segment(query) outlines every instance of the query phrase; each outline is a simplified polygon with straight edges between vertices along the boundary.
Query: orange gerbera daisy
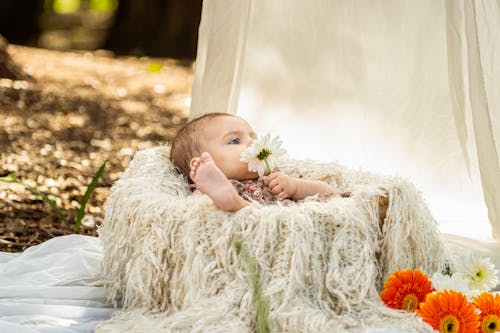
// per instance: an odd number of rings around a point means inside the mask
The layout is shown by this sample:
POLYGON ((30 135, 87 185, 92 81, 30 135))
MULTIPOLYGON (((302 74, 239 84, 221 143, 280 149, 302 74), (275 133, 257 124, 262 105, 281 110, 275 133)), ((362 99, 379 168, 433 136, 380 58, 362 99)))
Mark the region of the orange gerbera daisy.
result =
POLYGON ((433 291, 431 283, 426 274, 419 270, 413 271, 409 269, 395 271, 387 280, 384 284, 384 289, 381 293, 381 298, 386 305, 392 308, 413 311, 419 307, 419 304, 425 300, 427 294, 433 291))
POLYGON ((485 333, 496 332, 500 331, 500 294, 494 295, 486 292, 481 294, 473 299, 474 304, 480 311, 479 322, 480 320, 480 332, 485 333))
POLYGON ((416 312, 424 321, 440 332, 445 333, 468 333, 477 332, 479 325, 479 317, 475 310, 475 306, 468 302, 464 294, 450 290, 445 290, 441 292, 433 293, 428 295, 425 301, 420 304, 420 308, 416 312))

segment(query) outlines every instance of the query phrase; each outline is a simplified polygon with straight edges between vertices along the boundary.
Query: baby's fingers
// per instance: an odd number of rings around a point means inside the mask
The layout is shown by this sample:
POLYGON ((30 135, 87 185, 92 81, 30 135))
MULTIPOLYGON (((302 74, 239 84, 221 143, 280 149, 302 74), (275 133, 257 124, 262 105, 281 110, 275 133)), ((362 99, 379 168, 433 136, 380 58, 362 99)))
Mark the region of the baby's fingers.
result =
POLYGON ((277 178, 277 174, 276 173, 272 173, 268 175, 264 177, 263 176, 264 184, 269 187, 270 187, 269 185, 271 181, 277 178))
POLYGON ((268 182, 269 183, 265 186, 267 186, 272 189, 273 188, 280 185, 281 183, 279 179, 277 178, 275 178, 268 182))
POLYGON ((288 198, 288 194, 284 191, 283 191, 279 193, 275 196, 279 199, 284 199, 288 198))
POLYGON ((273 187, 269 187, 271 190, 272 194, 277 195, 283 191, 281 187, 279 186, 281 185, 276 185, 273 187))

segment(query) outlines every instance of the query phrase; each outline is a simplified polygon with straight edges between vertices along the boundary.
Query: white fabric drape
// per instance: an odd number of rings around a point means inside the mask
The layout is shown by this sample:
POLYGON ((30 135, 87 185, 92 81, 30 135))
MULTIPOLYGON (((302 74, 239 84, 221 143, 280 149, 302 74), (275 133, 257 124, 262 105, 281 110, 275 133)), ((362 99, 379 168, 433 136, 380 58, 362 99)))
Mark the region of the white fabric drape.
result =
POLYGON ((421 188, 444 231, 469 237, 486 239, 491 238, 491 225, 497 239, 500 235, 500 201, 497 189, 500 185, 499 159, 500 111, 500 70, 499 1, 409 0, 357 0, 353 1, 327 0, 295 1, 261 0, 204 0, 192 102, 191 117, 212 112, 237 113, 250 121, 259 132, 269 131, 281 135, 292 157, 334 161, 382 173, 396 173, 409 178, 421 188))
POLYGON ((472 130, 478 153, 478 158, 482 184, 486 203, 488 207, 488 215, 493 227, 493 234, 500 239, 500 193, 497 189, 500 185, 500 85, 500 3, 496 1, 457 1, 447 0, 446 7, 448 38, 448 55, 450 78, 450 90, 452 97, 453 109, 464 151, 469 131, 462 126, 469 120, 472 124, 472 130), (469 90, 464 90, 464 83, 468 83, 469 90))
POLYGON ((53 238, 39 245, 30 247, 22 253, 8 253, 0 252, 0 333, 91 333, 96 325, 108 319, 118 311, 106 303, 106 290, 102 286, 101 263, 103 256, 101 241, 95 237, 76 235, 70 235, 53 238))

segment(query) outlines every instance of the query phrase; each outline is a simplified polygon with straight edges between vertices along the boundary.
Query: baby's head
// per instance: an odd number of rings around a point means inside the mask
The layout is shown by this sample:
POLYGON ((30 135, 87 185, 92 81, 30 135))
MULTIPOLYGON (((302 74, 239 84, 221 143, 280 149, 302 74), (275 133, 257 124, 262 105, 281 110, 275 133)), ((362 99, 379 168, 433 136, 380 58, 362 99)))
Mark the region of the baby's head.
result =
POLYGON ((190 166, 193 158, 199 157, 202 152, 208 152, 212 157, 219 168, 227 178, 240 180, 247 179, 254 179, 258 178, 257 173, 248 171, 248 164, 240 161, 240 155, 253 141, 256 137, 256 134, 248 123, 242 118, 226 113, 213 113, 204 115, 189 122, 177 133, 173 140, 170 155, 170 159, 180 172, 190 180, 189 176, 190 166))

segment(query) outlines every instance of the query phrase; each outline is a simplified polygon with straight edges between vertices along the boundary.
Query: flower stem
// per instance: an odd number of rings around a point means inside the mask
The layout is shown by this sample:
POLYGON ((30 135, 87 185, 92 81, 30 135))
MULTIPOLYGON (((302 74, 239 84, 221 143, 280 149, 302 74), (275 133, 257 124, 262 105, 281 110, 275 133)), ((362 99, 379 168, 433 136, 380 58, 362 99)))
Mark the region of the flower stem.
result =
POLYGON ((272 168, 271 168, 267 159, 268 158, 264 159, 264 161, 266 165, 269 172, 270 173, 272 173, 272 168))

